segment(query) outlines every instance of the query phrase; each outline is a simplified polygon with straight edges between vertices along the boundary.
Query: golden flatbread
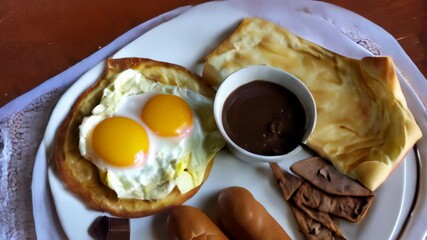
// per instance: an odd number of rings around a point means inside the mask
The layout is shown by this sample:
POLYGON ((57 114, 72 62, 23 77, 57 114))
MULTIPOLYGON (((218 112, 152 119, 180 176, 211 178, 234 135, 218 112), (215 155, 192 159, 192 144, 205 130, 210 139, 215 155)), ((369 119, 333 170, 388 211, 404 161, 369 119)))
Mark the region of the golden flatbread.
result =
POLYGON ((218 87, 225 78, 235 71, 249 65, 265 64, 277 67, 289 72, 303 81, 311 91, 316 101, 318 117, 316 128, 306 144, 321 156, 330 160, 339 171, 359 181, 370 190, 374 190, 378 188, 398 165, 422 134, 411 113, 408 108, 397 78, 393 61, 390 57, 366 57, 360 60, 339 55, 301 38, 273 23, 260 18, 250 18, 244 20, 231 36, 211 53, 206 59, 202 78, 214 87, 218 87))

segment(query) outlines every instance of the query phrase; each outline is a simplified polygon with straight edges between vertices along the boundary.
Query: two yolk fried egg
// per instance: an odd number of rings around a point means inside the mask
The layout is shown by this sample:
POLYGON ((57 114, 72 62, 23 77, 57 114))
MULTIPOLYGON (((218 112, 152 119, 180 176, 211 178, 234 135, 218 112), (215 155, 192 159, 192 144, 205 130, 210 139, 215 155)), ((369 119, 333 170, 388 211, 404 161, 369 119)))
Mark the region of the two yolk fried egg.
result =
POLYGON ((171 138, 172 141, 178 141, 186 137, 190 134, 193 127, 193 115, 190 106, 181 98, 177 96, 169 94, 159 94, 155 95, 148 94, 139 96, 140 100, 148 99, 142 108, 139 115, 135 121, 131 115, 136 111, 132 107, 124 108, 119 108, 117 115, 105 119, 98 123, 93 130, 91 141, 94 153, 102 159, 106 163, 112 166, 119 167, 135 167, 142 166, 147 159, 150 153, 150 139, 155 139, 159 137, 164 137, 171 138), (147 133, 147 128, 152 134, 147 133))
POLYGON ((203 179, 207 165, 219 150, 224 146, 224 142, 215 125, 212 114, 213 100, 196 92, 176 86, 166 85, 146 79, 140 72, 131 69, 120 73, 112 83, 104 89, 103 95, 98 105, 92 110, 92 114, 84 118, 79 128, 79 149, 82 156, 93 163, 98 169, 102 182, 116 193, 119 198, 129 198, 147 200, 160 199, 168 195, 176 186, 180 192, 184 193, 200 185, 203 179))

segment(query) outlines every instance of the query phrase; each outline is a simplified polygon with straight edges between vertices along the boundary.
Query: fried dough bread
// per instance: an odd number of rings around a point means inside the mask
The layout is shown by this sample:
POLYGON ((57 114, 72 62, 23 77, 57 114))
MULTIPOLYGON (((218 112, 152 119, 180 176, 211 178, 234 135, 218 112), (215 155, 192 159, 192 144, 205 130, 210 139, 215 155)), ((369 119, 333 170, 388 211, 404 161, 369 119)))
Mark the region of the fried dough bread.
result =
POLYGON ((313 95, 316 102, 318 116, 315 130, 308 140, 307 145, 321 156, 331 161, 339 171, 357 180, 372 191, 378 188, 399 164, 408 152, 422 135, 420 130, 408 108, 397 78, 393 61, 390 57, 368 57, 358 60, 339 55, 299 37, 271 22, 260 18, 248 18, 243 21, 233 34, 208 55, 205 62, 202 78, 214 87, 218 87, 225 78, 233 72, 246 66, 263 64, 280 68, 293 74, 305 83, 313 95))
MULTIPOLYGON (((57 132, 57 136, 54 153, 57 169, 60 176, 67 188, 79 196, 90 207, 96 210, 108 212, 116 216, 123 217, 138 217, 150 215, 174 206, 180 205, 195 194, 203 183, 207 178, 211 169, 215 152, 209 155, 209 162, 205 170, 202 183, 197 187, 183 194, 175 187, 171 193, 164 198, 156 200, 119 199, 114 191, 104 185, 100 179, 97 167, 89 161, 82 157, 79 151, 79 127, 84 117, 90 114, 92 110, 98 103, 103 93, 103 89, 112 82, 116 74, 130 68, 139 71, 148 79, 167 85, 173 85, 188 89, 210 98, 213 98, 215 91, 201 81, 200 77, 180 66, 148 59, 136 58, 126 58, 122 59, 111 59, 107 60, 105 72, 99 80, 93 85, 82 93, 74 104, 68 115, 61 125, 57 132)), ((215 131, 216 127, 213 123, 203 123, 207 126, 213 126, 208 131, 215 131)))

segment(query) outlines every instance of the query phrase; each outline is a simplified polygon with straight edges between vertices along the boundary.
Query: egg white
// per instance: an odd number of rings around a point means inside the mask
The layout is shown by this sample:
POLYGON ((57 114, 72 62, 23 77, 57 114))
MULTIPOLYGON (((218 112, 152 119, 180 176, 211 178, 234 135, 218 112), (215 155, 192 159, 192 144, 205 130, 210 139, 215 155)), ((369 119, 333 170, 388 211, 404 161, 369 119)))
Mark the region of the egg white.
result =
POLYGON ((79 148, 82 155, 98 167, 102 182, 116 192, 119 198, 131 198, 148 200, 159 199, 168 195, 176 185, 183 194, 200 184, 207 164, 211 157, 212 153, 218 151, 223 145, 223 140, 217 131, 212 132, 205 128, 201 122, 212 121, 212 100, 192 91, 175 86, 165 85, 146 79, 142 74, 133 70, 126 70, 118 75, 115 81, 105 89, 100 104, 93 109, 92 115, 85 118, 80 126, 79 148), (109 165, 99 158, 92 148, 90 140, 93 129, 100 121, 112 116, 121 116, 130 118, 142 125, 146 131, 150 142, 147 158, 142 166, 122 168, 109 165), (140 112, 146 102, 153 96, 161 93, 177 95, 185 100, 193 111, 193 128, 191 134, 186 138, 172 137, 160 137, 149 128, 140 118, 140 112), (207 140, 211 144, 206 144, 207 140))

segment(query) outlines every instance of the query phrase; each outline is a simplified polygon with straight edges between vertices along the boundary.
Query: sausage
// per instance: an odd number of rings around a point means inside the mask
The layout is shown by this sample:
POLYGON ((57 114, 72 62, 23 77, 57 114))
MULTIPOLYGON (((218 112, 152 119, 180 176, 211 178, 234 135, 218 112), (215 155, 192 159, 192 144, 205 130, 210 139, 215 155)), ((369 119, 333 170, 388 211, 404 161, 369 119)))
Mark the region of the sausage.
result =
POLYGON ((173 208, 169 214, 167 219, 167 223, 169 234, 170 240, 194 240, 198 239, 221 240, 229 240, 224 234, 211 220, 205 213, 198 209, 194 207, 182 205, 177 207, 173 208))
POLYGON ((241 187, 230 187, 221 191, 218 198, 218 214, 221 225, 224 229, 225 234, 232 239, 259 240, 286 240, 290 238, 281 226, 253 196, 249 191, 241 187))

